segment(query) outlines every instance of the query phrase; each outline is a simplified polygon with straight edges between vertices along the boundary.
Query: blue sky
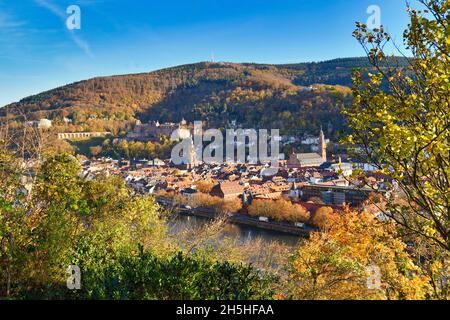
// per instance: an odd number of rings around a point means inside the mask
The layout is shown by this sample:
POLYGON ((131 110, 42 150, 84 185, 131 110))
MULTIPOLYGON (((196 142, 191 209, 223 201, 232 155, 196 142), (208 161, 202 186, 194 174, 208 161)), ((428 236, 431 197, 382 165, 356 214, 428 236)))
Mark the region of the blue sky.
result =
POLYGON ((0 106, 39 92, 76 81, 98 76, 145 72, 170 66, 214 59, 218 61, 271 63, 289 63, 326 60, 341 57, 363 56, 363 51, 352 37, 356 20, 365 22, 369 15, 365 12, 370 5, 375 4, 381 8, 382 25, 401 43, 401 35, 408 22, 404 0, 177 0, 153 1, 131 0, 0 0, 0 106), (81 10, 81 29, 70 31, 66 28, 66 8, 71 5, 78 5, 81 10))

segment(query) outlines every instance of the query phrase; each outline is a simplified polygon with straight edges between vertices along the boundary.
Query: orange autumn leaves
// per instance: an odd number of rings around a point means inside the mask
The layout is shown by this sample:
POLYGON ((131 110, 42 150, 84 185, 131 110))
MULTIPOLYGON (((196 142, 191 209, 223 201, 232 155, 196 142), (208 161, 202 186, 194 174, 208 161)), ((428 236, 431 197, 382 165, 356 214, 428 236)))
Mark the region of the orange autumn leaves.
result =
POLYGON ((424 299, 430 290, 427 277, 415 266, 405 250, 406 246, 396 235, 395 229, 392 225, 380 223, 372 214, 351 212, 348 208, 322 232, 313 233, 310 239, 305 241, 303 245, 299 247, 296 254, 292 260, 288 284, 291 288, 293 298, 300 299, 424 299), (368 267, 377 266, 380 270, 380 279, 381 286, 377 289, 371 289, 368 285, 369 274, 368 267))
POLYGON ((275 201, 269 200, 254 200, 252 204, 248 207, 248 211, 251 216, 260 216, 269 218, 273 219, 277 221, 300 222, 306 222, 310 219, 310 214, 302 205, 295 204, 290 201, 283 199, 275 201))

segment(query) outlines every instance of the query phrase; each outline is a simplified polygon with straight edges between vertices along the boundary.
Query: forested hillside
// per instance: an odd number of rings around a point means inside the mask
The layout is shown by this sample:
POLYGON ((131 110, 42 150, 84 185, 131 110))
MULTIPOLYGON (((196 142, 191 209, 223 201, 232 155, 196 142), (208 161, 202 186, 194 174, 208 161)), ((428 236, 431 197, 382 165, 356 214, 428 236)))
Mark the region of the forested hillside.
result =
POLYGON ((95 78, 61 87, 29 97, 0 110, 0 116, 5 116, 5 109, 12 115, 17 114, 17 110, 22 110, 29 114, 29 119, 49 118, 57 122, 65 117, 72 120, 76 130, 106 130, 117 132, 122 123, 131 123, 136 119, 142 120, 179 121, 183 118, 189 121, 200 120, 208 121, 210 126, 225 127, 233 120, 247 127, 281 128, 284 133, 294 133, 299 134, 318 131, 320 126, 326 126, 329 135, 336 136, 345 127, 340 112, 340 105, 351 101, 351 76, 354 69, 368 67, 367 58, 348 58, 316 63, 309 63, 285 65, 242 64, 205 62, 175 67, 148 73, 95 78))

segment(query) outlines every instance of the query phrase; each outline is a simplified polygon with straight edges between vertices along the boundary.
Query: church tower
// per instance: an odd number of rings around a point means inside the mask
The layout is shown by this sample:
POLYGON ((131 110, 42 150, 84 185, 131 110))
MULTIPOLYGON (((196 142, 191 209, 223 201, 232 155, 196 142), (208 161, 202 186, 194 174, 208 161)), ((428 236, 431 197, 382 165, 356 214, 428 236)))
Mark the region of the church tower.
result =
POLYGON ((319 139, 319 153, 322 158, 324 162, 327 162, 327 148, 325 136, 323 131, 321 127, 321 129, 319 139))
POLYGON ((189 159, 187 164, 187 168, 189 169, 193 169, 198 165, 196 149, 192 140, 189 150, 189 159))

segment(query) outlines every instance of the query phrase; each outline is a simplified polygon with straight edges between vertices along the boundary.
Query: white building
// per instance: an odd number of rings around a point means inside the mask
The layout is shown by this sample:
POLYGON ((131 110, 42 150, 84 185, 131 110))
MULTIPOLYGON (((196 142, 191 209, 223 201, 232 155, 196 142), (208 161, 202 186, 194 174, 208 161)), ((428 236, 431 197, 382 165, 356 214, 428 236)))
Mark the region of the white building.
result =
POLYGON ((52 127, 52 121, 48 119, 41 119, 38 121, 30 121, 26 123, 29 126, 38 127, 36 128, 43 129, 48 129, 52 127))
POLYGON ((336 164, 332 164, 330 169, 334 172, 337 173, 339 173, 341 177, 348 177, 352 175, 353 173, 353 165, 350 163, 344 163, 340 162, 336 164))

